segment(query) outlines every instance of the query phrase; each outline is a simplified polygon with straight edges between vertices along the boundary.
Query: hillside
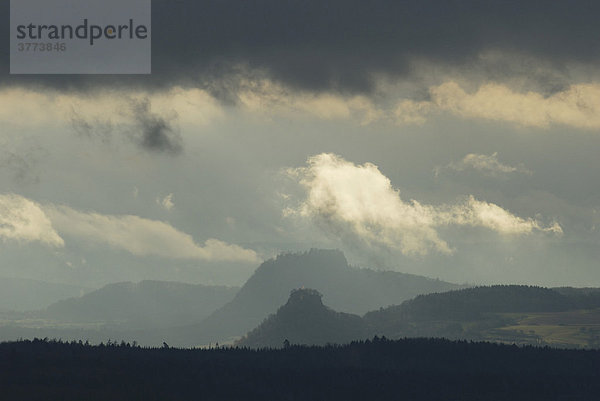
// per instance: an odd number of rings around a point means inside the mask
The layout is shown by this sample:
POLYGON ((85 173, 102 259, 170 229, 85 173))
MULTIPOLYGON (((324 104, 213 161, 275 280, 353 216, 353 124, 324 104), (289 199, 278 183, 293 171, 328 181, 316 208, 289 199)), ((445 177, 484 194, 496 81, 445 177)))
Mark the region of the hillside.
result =
POLYGON ((346 343, 378 335, 394 339, 409 337, 441 337, 453 339, 483 340, 509 343, 595 348, 600 347, 600 304, 593 304, 593 291, 586 294, 576 289, 569 290, 569 295, 564 295, 555 290, 537 287, 509 285, 479 287, 441 293, 422 295, 398 305, 367 313, 363 318, 335 312, 322 304, 320 295, 317 291, 304 289, 293 291, 287 303, 236 344, 251 347, 281 347, 285 339, 294 344, 318 345, 328 343, 346 343), (596 308, 586 309, 590 305, 596 308))
POLYGON ((443 319, 452 320, 475 320, 481 317, 481 313, 518 312, 548 312, 563 311, 577 308, 572 299, 548 288, 513 285, 495 285, 497 286, 478 287, 463 289, 449 292, 420 295, 397 306, 391 306, 381 311, 371 312, 366 315, 366 319, 376 319, 386 314, 386 319, 427 320, 443 319))
POLYGON ((597 292, 592 290, 585 292, 577 289, 559 290, 538 287, 513 285, 498 285, 496 286, 471 288, 436 294, 422 295, 398 305, 367 313, 364 317, 365 321, 374 332, 391 338, 412 337, 442 337, 456 339, 484 340, 526 344, 543 344, 570 347, 597 347, 600 325, 590 321, 589 316, 597 316, 596 308, 600 308, 600 303, 596 296, 597 292))
POLYGON ((595 308, 600 307, 600 288, 593 288, 589 287, 585 288, 561 287, 556 287, 558 288, 553 288, 553 290, 567 297, 577 304, 581 308, 595 308))
POLYGON ((278 307, 286 302, 291 290, 304 287, 314 289, 323 295, 331 308, 341 312, 361 314, 374 309, 400 303, 419 294, 452 290, 462 286, 424 277, 395 272, 353 268, 348 263, 343 253, 336 250, 321 250, 313 249, 305 253, 283 254, 263 263, 242 287, 233 300, 215 312, 200 324, 183 328, 175 333, 177 343, 184 345, 194 345, 226 340, 241 336, 254 328, 269 315, 275 313, 278 307))
POLYGON ((366 338, 368 333, 366 325, 359 316, 345 313, 336 312, 323 305, 321 294, 314 290, 308 289, 300 289, 292 291, 286 304, 279 308, 276 314, 271 315, 260 325, 235 344, 242 346, 255 347, 281 347, 285 340, 290 344, 324 345, 328 343, 348 343, 354 340, 366 338))
POLYGON ((97 290, 80 297, 63 300, 50 305, 44 313, 45 318, 62 321, 83 323, 88 322, 100 322, 120 326, 126 329, 141 328, 164 327, 187 324, 200 321, 217 309, 232 300, 239 288, 233 287, 197 285, 175 282, 150 281, 142 281, 138 283, 125 282, 107 285, 97 290))
POLYGON ((45 308, 51 304, 60 300, 76 296, 80 296, 92 289, 80 286, 65 284, 52 283, 36 280, 17 278, 10 278, 2 277, 0 280, 0 310, 31 311, 45 308))

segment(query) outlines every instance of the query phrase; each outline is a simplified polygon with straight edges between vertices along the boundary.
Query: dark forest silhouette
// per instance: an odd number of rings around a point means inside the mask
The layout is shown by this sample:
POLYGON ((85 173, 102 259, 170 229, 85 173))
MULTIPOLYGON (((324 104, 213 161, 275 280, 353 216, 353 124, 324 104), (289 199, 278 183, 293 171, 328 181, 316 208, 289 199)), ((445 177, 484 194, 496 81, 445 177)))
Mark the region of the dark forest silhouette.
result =
POLYGON ((478 401, 484 400, 509 401, 596 400, 600 390, 600 351, 566 350, 435 339, 406 339, 397 341, 375 338, 342 346, 308 347, 290 345, 282 349, 213 348, 208 350, 171 348, 166 344, 161 348, 142 348, 126 343, 111 343, 91 347, 80 342, 67 343, 44 340, 24 341, 0 344, 0 384, 3 399, 18 400, 190 400, 445 400, 478 401))

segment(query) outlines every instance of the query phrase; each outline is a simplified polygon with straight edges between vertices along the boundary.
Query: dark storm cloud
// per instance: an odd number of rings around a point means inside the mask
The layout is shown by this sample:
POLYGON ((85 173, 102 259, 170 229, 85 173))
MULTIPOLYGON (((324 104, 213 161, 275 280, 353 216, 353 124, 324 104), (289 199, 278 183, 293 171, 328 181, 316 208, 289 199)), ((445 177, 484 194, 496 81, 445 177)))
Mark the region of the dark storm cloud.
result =
POLYGON ((150 99, 146 98, 129 100, 129 110, 122 110, 121 114, 127 119, 128 123, 115 124, 110 119, 104 120, 97 119, 90 120, 85 118, 74 110, 71 116, 71 128, 79 137, 101 141, 106 144, 112 141, 114 134, 127 138, 146 151, 166 153, 176 155, 181 153, 183 149, 183 141, 175 123, 178 116, 166 117, 152 111, 150 99))
POLYGON ((176 128, 172 125, 172 121, 152 112, 150 108, 150 102, 147 98, 142 100, 133 100, 132 105, 133 117, 136 123, 138 129, 134 131, 134 139, 140 146, 149 151, 162 152, 177 154, 182 151, 182 140, 180 135, 176 128))
MULTIPOLYGON (((414 57, 423 58, 442 65, 457 66, 467 64, 482 51, 491 49, 525 54, 545 60, 558 68, 567 61, 590 62, 600 59, 600 33, 597 27, 597 17, 600 13, 600 3, 589 1, 550 2, 546 1, 488 1, 474 0, 452 1, 340 0, 318 1, 284 0, 179 0, 153 0, 152 34, 153 74, 149 76, 32 76, 8 77, 8 56, 1 65, 4 83, 41 84, 79 89, 99 85, 122 85, 158 88, 175 84, 206 87, 225 100, 230 96, 227 86, 215 85, 215 81, 235 74, 239 65, 264 72, 267 76, 293 86, 313 90, 335 89, 344 92, 369 91, 372 87, 372 74, 379 73, 401 76, 409 72, 409 60, 414 57)), ((1 11, 8 21, 8 2, 2 2, 1 11)), ((8 40, 0 41, 3 54, 8 54, 8 40)), ((7 38, 8 22, 2 29, 7 38)))

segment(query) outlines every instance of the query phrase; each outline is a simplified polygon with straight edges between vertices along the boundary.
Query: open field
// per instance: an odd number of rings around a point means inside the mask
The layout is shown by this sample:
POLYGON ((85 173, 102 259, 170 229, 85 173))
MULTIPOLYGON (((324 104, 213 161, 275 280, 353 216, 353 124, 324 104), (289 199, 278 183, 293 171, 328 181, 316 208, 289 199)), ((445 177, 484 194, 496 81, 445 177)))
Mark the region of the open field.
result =
POLYGON ((494 334, 500 334, 504 333, 508 336, 520 337, 528 342, 532 340, 536 343, 558 346, 569 346, 587 348, 598 348, 600 344, 600 308, 591 310, 580 310, 564 312, 520 314, 502 314, 502 316, 514 321, 516 323, 494 330, 494 334))

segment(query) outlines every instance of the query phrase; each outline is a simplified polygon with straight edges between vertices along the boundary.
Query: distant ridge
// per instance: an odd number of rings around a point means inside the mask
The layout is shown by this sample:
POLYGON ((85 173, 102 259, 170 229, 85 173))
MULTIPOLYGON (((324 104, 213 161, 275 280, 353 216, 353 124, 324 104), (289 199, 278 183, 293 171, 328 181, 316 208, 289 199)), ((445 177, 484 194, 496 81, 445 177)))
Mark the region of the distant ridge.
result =
POLYGON ((57 301, 71 297, 80 296, 92 290, 91 288, 76 285, 52 283, 48 282, 30 279, 0 277, 0 310, 30 311, 42 309, 57 301))
POLYGON ((138 283, 126 282, 110 284, 82 296, 59 301, 49 306, 45 312, 45 317, 70 322, 99 322, 125 326, 127 329, 161 327, 188 324, 192 322, 199 322, 215 310, 233 299, 239 288, 235 287, 213 286, 177 282, 144 280, 138 283))

